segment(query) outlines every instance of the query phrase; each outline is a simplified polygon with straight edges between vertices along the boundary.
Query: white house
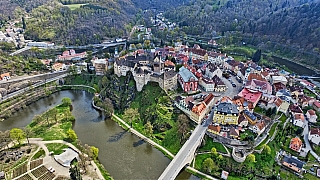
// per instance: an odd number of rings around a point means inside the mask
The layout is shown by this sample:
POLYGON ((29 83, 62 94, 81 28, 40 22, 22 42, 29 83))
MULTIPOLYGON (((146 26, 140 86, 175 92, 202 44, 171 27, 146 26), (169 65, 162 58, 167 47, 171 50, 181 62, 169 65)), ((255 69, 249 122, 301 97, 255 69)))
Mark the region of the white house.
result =
POLYGON ((318 128, 314 128, 310 130, 308 138, 309 140, 310 141, 315 144, 319 145, 320 141, 320 129, 318 128))
POLYGON ((303 113, 295 113, 293 116, 293 117, 292 121, 293 125, 298 126, 302 128, 304 128, 305 125, 304 124, 305 118, 303 113))
POLYGON ((317 116, 314 110, 311 109, 307 111, 306 115, 309 122, 316 123, 317 120, 317 116))
POLYGON ((250 129, 255 133, 257 133, 259 135, 264 132, 266 125, 264 121, 261 121, 257 123, 253 126, 248 129, 250 129))

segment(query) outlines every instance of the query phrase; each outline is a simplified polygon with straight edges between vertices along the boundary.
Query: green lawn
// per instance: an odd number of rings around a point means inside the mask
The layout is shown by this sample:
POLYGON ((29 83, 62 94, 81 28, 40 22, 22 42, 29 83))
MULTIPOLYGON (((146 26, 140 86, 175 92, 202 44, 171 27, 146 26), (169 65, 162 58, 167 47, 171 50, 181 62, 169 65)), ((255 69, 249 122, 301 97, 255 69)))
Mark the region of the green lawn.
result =
POLYGON ((32 160, 38 159, 38 158, 46 156, 45 155, 45 151, 41 148, 32 158, 32 160))
POLYGON ((215 147, 217 151, 223 153, 227 153, 227 151, 222 144, 217 142, 213 142, 212 138, 211 138, 207 136, 206 140, 206 144, 198 150, 201 152, 206 151, 211 151, 212 148, 215 147))
POLYGON ((273 135, 275 131, 277 126, 278 126, 278 123, 274 123, 271 128, 269 132, 269 137, 271 138, 273 135))
POLYGON ((68 148, 69 146, 64 144, 58 143, 49 143, 51 144, 46 144, 47 147, 49 152, 53 152, 53 155, 58 155, 64 152, 64 149, 68 148))
POLYGON ((87 4, 71 4, 67 5, 63 5, 70 8, 70 10, 74 10, 81 7, 82 6, 87 4))
POLYGON ((316 98, 316 95, 307 89, 304 89, 304 94, 310 97, 316 98))
POLYGON ((195 169, 200 170, 201 172, 202 168, 202 164, 205 159, 210 158, 211 158, 211 154, 201 154, 197 155, 195 159, 196 159, 195 164, 195 169))

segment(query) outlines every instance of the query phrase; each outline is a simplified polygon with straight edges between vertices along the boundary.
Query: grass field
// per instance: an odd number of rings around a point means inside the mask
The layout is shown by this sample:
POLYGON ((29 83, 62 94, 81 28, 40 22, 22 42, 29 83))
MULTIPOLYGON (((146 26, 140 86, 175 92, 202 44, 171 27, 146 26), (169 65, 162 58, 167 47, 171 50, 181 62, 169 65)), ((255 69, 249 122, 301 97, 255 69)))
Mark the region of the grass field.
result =
POLYGON ((87 4, 71 4, 67 5, 63 5, 70 8, 70 10, 74 10, 81 7, 82 6, 87 4))
POLYGON ((53 155, 58 155, 63 153, 65 151, 63 150, 69 147, 69 146, 64 144, 58 143, 49 143, 51 144, 46 144, 47 147, 49 152, 53 152, 53 155))

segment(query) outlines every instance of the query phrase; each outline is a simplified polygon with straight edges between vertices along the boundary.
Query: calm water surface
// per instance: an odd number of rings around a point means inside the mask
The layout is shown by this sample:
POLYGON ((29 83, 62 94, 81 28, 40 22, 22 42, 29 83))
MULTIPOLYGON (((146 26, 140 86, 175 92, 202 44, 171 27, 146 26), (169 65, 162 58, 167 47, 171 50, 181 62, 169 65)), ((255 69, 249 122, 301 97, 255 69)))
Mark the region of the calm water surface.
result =
MULTIPOLYGON (((32 104, 16 113, 6 120, 0 123, 0 131, 4 131, 16 127, 24 127, 31 122, 34 115, 42 113, 48 109, 60 104, 63 97, 67 97, 71 98, 73 105, 73 109, 72 113, 76 119, 74 129, 82 143, 95 146, 99 148, 99 159, 111 175, 116 179, 157 179, 164 170, 166 166, 170 163, 169 159, 163 155, 160 151, 145 143, 135 136, 119 127, 115 122, 110 119, 105 119, 104 115, 92 108, 91 104, 92 94, 82 91, 69 90, 55 93, 32 104)), ((184 171, 176 178, 179 179, 200 179, 184 171)))

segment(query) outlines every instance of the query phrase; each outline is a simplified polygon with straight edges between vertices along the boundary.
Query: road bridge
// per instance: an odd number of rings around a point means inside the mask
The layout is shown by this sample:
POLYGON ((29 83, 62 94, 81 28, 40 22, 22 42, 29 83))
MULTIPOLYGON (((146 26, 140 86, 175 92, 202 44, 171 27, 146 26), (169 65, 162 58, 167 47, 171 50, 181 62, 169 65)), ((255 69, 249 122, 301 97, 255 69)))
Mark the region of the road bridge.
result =
POLYGON ((177 154, 164 171, 159 178, 159 180, 174 180, 179 173, 185 166, 190 164, 194 158, 195 153, 197 149, 201 143, 204 136, 206 132, 208 125, 211 123, 214 112, 213 114, 213 110, 212 112, 209 116, 209 118, 204 120, 204 123, 200 124, 197 125, 192 134, 186 142, 182 147, 177 154))

